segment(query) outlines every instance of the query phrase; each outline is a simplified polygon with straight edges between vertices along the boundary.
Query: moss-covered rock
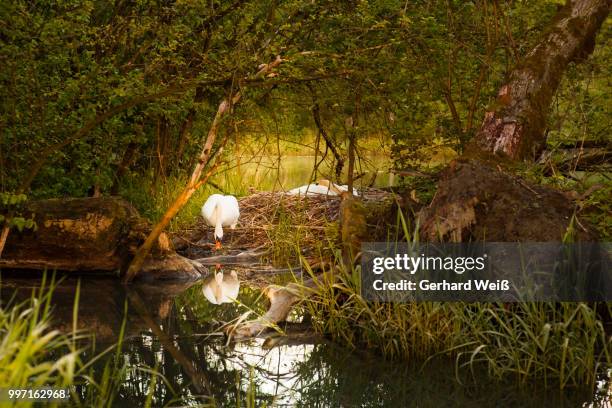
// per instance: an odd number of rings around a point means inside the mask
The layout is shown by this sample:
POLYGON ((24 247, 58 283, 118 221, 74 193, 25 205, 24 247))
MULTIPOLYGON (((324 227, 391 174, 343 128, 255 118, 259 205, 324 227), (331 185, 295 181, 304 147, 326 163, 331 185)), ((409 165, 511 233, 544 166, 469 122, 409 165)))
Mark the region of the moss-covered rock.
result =
MULTIPOLYGON (((37 226, 36 230, 11 231, 8 238, 0 263, 0 268, 23 269, 41 269, 84 272, 97 271, 120 274, 127 265, 136 248, 142 243, 150 229, 149 225, 128 202, 117 197, 107 197, 91 198, 68 198, 33 201, 27 205, 26 214, 33 214, 37 226)), ((175 277, 179 278, 200 276, 198 272, 186 259, 182 264, 185 268, 176 268, 178 255, 167 245, 168 239, 164 234, 153 254, 147 261, 147 271, 158 271, 164 268, 164 278, 175 277), (167 258, 171 258, 175 268, 167 268, 167 258)))

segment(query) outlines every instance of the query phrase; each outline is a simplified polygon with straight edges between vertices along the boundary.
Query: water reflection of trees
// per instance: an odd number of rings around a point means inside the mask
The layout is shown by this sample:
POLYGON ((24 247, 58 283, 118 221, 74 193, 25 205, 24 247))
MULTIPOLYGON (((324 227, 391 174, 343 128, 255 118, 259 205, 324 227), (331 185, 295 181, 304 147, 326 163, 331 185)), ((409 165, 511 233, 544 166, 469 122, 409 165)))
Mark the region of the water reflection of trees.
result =
MULTIPOLYGON (((112 374, 106 391, 116 396, 109 406, 142 406, 151 392, 152 406, 196 405, 243 406, 246 398, 253 398, 256 406, 287 403, 304 407, 353 406, 373 407, 392 406, 551 406, 577 406, 589 401, 589 393, 572 392, 568 394, 519 391, 513 386, 462 378, 462 384, 456 381, 453 363, 429 365, 426 371, 411 365, 385 362, 364 352, 350 352, 312 335, 304 324, 288 326, 289 337, 270 337, 245 343, 228 343, 219 331, 221 324, 232 320, 249 309, 256 313, 265 313, 265 307, 258 291, 245 287, 241 289, 240 304, 211 305, 202 295, 200 283, 133 285, 127 289, 108 280, 85 282, 81 288, 81 303, 79 309, 79 328, 96 332, 95 348, 85 349, 82 357, 85 362, 117 340, 121 327, 125 322, 125 339, 118 354, 113 351, 96 361, 88 374, 97 381, 103 380, 105 370, 112 374), (151 387, 154 371, 158 373, 155 384, 151 387)), ((57 327, 71 327, 75 287, 74 282, 64 282, 54 296, 54 317, 57 327)), ((77 388, 83 402, 100 400, 92 384, 85 383, 77 388)), ((2 298, 9 296, 7 289, 22 287, 28 296, 32 283, 5 283, 2 289, 2 298)))
MULTIPOLYGON (((265 349, 260 340, 250 344, 226 344, 224 338, 219 336, 201 336, 219 329, 218 322, 229 321, 244 312, 244 308, 237 305, 212 306, 193 287, 178 298, 164 321, 164 330, 174 339, 174 343, 208 381, 210 393, 220 405, 236 405, 237 397, 244 401, 249 392, 248 387, 252 381, 255 388, 254 396, 258 406, 275 401, 286 402, 305 407, 350 406, 376 407, 421 405, 426 406, 458 405, 470 407, 491 406, 540 406, 554 402, 556 406, 571 406, 588 401, 588 394, 574 392, 567 394, 519 391, 514 386, 482 381, 476 382, 464 377, 461 384, 456 381, 453 363, 432 365, 425 370, 413 366, 387 363, 365 353, 351 353, 329 343, 286 345, 265 349), (302 354, 287 366, 280 366, 284 356, 292 353, 302 354), (278 353, 277 359, 265 360, 273 353, 278 353), (270 361, 279 361, 278 367, 270 366, 270 361)), ((167 378, 182 379, 171 386, 185 396, 195 394, 184 367, 166 352, 160 370, 167 378)), ((258 293, 245 288, 241 294, 242 302, 261 313, 264 307, 256 302, 258 293)), ((151 345, 163 348, 163 344, 152 341, 151 345)))
MULTIPOLYGON (((181 301, 173 302, 164 316, 154 314, 157 308, 146 302, 144 294, 136 292, 128 293, 130 313, 136 313, 148 328, 142 333, 129 339, 123 345, 122 354, 132 368, 128 371, 119 388, 121 404, 136 406, 146 400, 151 390, 154 406, 175 405, 195 405, 215 402, 223 406, 228 405, 238 406, 237 400, 245 401, 249 390, 240 388, 245 372, 223 364, 223 355, 227 349, 221 336, 206 336, 218 328, 216 322, 230 320, 235 317, 239 307, 231 304, 216 306, 216 313, 212 311, 213 307, 208 306, 206 300, 199 301, 198 296, 203 298, 198 285, 192 289, 188 289, 181 301), (165 381, 160 378, 150 390, 151 381, 153 374, 149 371, 140 370, 136 367, 153 367, 165 381), (211 356, 221 356, 214 360, 211 356)), ((272 396, 254 392, 253 395, 257 406, 272 402, 272 396)), ((100 361, 99 368, 103 369, 104 362, 100 361)))

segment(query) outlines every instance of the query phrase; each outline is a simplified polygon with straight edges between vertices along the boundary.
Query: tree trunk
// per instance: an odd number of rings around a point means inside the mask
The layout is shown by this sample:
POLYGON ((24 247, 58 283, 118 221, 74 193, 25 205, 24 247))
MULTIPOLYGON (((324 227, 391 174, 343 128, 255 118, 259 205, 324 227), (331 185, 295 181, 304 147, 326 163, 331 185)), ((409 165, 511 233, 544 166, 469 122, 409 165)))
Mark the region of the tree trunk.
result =
POLYGON ((570 0, 558 13, 544 37, 511 73, 509 81, 501 87, 496 104, 486 113, 481 128, 461 158, 452 163, 442 176, 434 199, 429 207, 420 211, 421 236, 426 239, 459 241, 472 240, 503 241, 559 241, 571 235, 573 239, 591 240, 596 236, 586 223, 578 219, 576 206, 569 197, 555 190, 526 182, 506 171, 514 166, 513 160, 534 159, 544 146, 546 117, 554 94, 570 62, 584 60, 593 50, 597 32, 609 11, 609 0, 570 0))
POLYGON ((344 164, 344 160, 340 154, 333 141, 325 129, 322 122, 320 114, 320 106, 317 100, 316 95, 312 86, 308 85, 308 87, 312 95, 313 101, 312 113, 315 124, 326 144, 334 156, 336 163, 335 171, 336 179, 340 179, 342 171, 344 164))
POLYGON ((346 122, 348 130, 347 131, 349 144, 348 145, 348 169, 347 180, 348 192, 353 195, 354 183, 354 176, 355 154, 355 146, 356 140, 355 129, 355 125, 353 117, 349 117, 346 122))
POLYGON ((0 259, 2 258, 2 254, 6 243, 10 228, 8 224, 4 223, 0 232, 0 259))
POLYGON ((179 133, 179 138, 178 145, 176 153, 176 157, 177 163, 181 163, 186 145, 187 145, 188 139, 193 126, 194 120, 196 116, 196 112, 195 109, 191 109, 182 124, 179 133))
POLYGON ((111 195, 117 195, 119 191, 119 187, 121 180, 129 168, 132 162, 138 146, 135 142, 130 142, 127 147, 125 151, 121 161, 119 164, 115 173, 115 177, 110 192, 111 195))
POLYGON ((522 60, 520 64, 512 71, 509 81, 499 90, 496 104, 485 115, 484 121, 474 140, 475 144, 482 150, 495 153, 501 152, 516 160, 524 159, 533 160, 542 150, 546 142, 544 133, 548 111, 554 95, 569 64, 586 58, 594 49, 596 34, 609 12, 609 0, 570 0, 558 13, 544 37, 522 60))

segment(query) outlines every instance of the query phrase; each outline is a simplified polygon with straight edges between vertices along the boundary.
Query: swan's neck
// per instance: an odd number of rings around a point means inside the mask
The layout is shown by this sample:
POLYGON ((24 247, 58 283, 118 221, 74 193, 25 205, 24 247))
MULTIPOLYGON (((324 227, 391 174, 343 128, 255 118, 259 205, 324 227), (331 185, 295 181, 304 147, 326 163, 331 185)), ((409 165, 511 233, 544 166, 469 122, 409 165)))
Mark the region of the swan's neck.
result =
POLYGON ((223 237, 222 220, 222 212, 219 206, 219 204, 217 204, 213 213, 213 217, 215 221, 215 238, 219 239, 220 241, 223 237))
POLYGON ((216 284, 214 288, 214 296, 218 303, 221 303, 221 301, 223 297, 222 287, 223 281, 223 273, 221 272, 215 272, 215 280, 216 284))

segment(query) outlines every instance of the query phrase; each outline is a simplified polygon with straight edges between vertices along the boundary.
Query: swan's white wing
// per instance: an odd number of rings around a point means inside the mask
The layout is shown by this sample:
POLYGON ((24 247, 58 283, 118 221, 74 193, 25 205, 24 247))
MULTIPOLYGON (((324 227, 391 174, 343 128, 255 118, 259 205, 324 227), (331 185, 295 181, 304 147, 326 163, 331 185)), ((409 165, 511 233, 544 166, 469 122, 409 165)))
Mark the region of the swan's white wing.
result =
POLYGON ((335 196, 338 194, 337 193, 331 190, 329 186, 318 185, 314 185, 313 189, 309 190, 308 195, 313 194, 326 195, 335 196))
POLYGON ((329 187, 315 184, 311 184, 303 186, 288 191, 288 194, 293 195, 333 195, 333 196, 337 195, 335 192, 330 190, 329 187))
POLYGON ((342 185, 334 184, 334 187, 339 190, 339 191, 344 192, 348 191, 348 185, 342 185))
POLYGON ((234 301, 237 299, 239 292, 240 284, 239 280, 231 279, 232 278, 224 280, 223 285, 223 298, 222 303, 229 303, 234 301))
MULTIPOLYGON (((203 293, 206 298, 210 303, 215 304, 219 304, 217 301, 210 283, 209 284, 205 284, 203 288, 203 293)), ((214 279, 211 283, 214 285, 215 284, 214 279)))
MULTIPOLYGON (((343 192, 347 192, 348 190, 348 185, 340 185, 334 184, 334 185, 339 191, 343 192)), ((353 188, 353 195, 355 196, 359 196, 359 194, 356 188, 353 188)))
POLYGON ((216 224, 216 220, 214 219, 215 211, 214 211, 217 204, 224 197, 219 194, 214 194, 209 196, 207 200, 203 206, 201 212, 203 217, 209 226, 213 226, 216 224))
POLYGON ((239 206, 237 199, 233 196, 223 196, 221 201, 222 217, 222 226, 229 226, 233 225, 237 223, 240 215, 239 206))
POLYGON ((314 185, 307 185, 305 186, 297 187, 288 191, 287 190, 287 194, 292 195, 304 195, 309 187, 314 185))

